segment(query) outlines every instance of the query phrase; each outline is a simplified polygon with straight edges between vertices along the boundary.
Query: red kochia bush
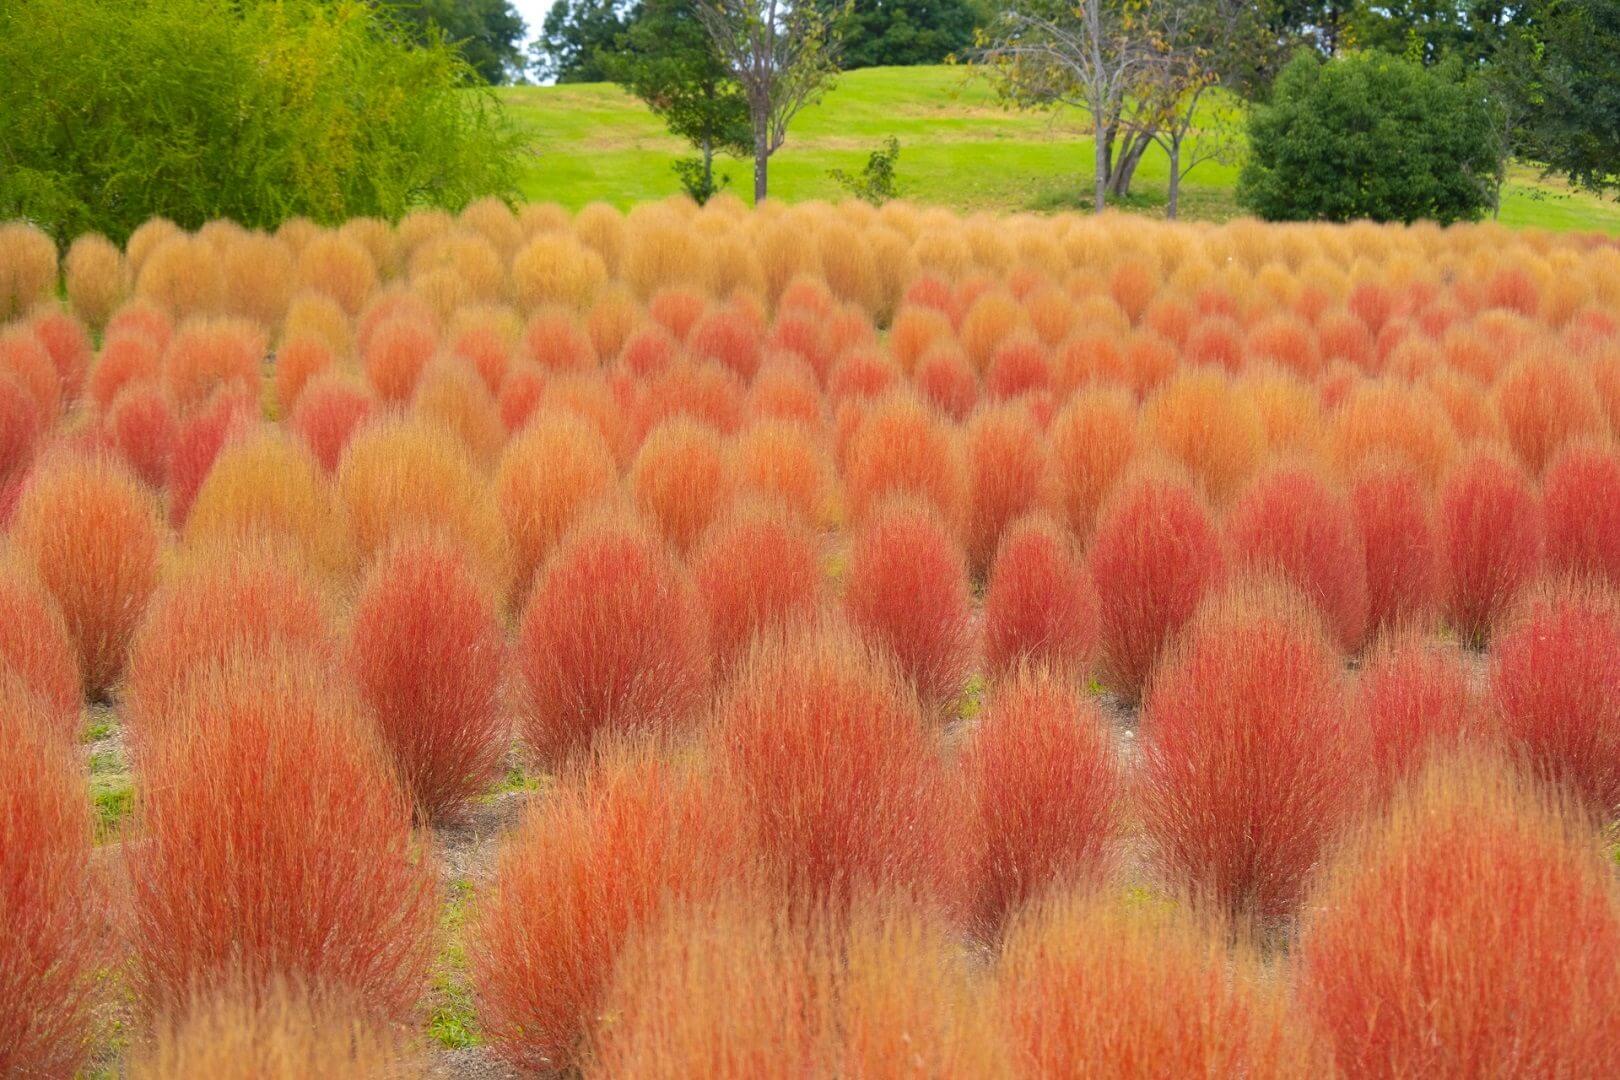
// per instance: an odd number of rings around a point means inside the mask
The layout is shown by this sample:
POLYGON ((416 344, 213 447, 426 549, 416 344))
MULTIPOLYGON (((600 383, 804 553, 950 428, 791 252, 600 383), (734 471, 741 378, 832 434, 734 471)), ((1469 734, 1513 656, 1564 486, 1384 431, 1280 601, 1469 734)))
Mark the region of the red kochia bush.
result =
POLYGON ((0 373, 0 486, 7 486, 21 479, 30 464, 45 428, 44 420, 33 397, 12 377, 0 373))
POLYGON ((218 392, 235 393, 257 401, 261 381, 260 366, 265 354, 265 339, 257 324, 239 320, 207 318, 186 321, 175 333, 162 357, 163 388, 182 415, 205 406, 218 392))
POLYGON ((1365 743, 1353 733, 1339 658, 1315 615, 1296 594, 1276 582, 1239 581, 1206 605, 1150 686, 1143 711, 1143 817, 1169 869, 1193 889, 1232 914, 1268 918, 1287 915, 1295 908, 1306 876, 1326 842, 1354 808, 1367 774, 1365 743))
POLYGON ((1137 452, 1139 440, 1136 402, 1128 392, 1111 387, 1090 389, 1075 395, 1053 420, 1049 432, 1055 504, 1070 529, 1082 543, 1090 538, 1100 506, 1122 476, 1137 452))
POLYGON ((1106 720, 1097 705, 1078 691, 1071 680, 1045 669, 1027 669, 997 689, 963 750, 963 773, 973 804, 975 883, 978 893, 977 915, 984 932, 997 933, 1004 919, 1037 894, 1056 884, 1094 884, 1111 872, 1119 822, 1118 803, 1123 792, 1123 776, 1111 743, 1106 720))
POLYGON ((1542 494, 1546 526, 1546 555, 1550 571, 1597 578, 1620 588, 1620 454, 1612 444, 1576 443, 1553 458, 1543 476, 1542 494))
POLYGON ((160 369, 161 350, 144 333, 126 332, 118 335, 109 334, 91 371, 88 386, 89 399, 101 410, 109 408, 120 392, 128 386, 157 382, 160 369))
POLYGON ((686 418, 677 418, 666 421, 652 430, 640 448, 627 479, 637 504, 662 535, 683 557, 692 549, 713 520, 725 511, 734 494, 735 481, 723 441, 713 428, 686 418))
POLYGON ((80 320, 62 309, 53 307, 41 311, 31 319, 30 326, 49 354, 58 373, 61 389, 61 397, 64 404, 77 402, 84 386, 93 351, 89 336, 80 320))
POLYGON ((892 889, 954 909, 964 898, 962 814, 945 764, 901 675, 848 628, 830 620, 818 626, 806 626, 759 642, 716 706, 714 732, 723 779, 741 802, 739 821, 757 865, 791 897, 842 912, 863 889, 892 889))
POLYGON ((306 652, 319 664, 328 663, 336 650, 319 586, 293 557, 263 545, 187 548, 174 560, 151 600, 131 642, 127 676, 122 690, 123 720, 136 745, 168 724, 193 680, 213 673, 234 659, 306 652))
POLYGON ((274 369, 275 397, 282 416, 294 412, 300 395, 312 379, 333 368, 336 362, 331 345, 317 336, 304 334, 285 339, 276 350, 274 369))
POLYGON ((727 673, 761 633, 781 629, 818 611, 826 591, 820 548, 816 537, 800 519, 779 505, 750 501, 714 524, 692 557, 692 570, 700 600, 706 612, 716 670, 727 673))
POLYGON ((965 501, 967 484, 959 448, 951 430, 933 409, 916 400, 901 395, 872 404, 852 436, 843 459, 845 484, 851 519, 858 522, 890 496, 904 494, 927 500, 948 524, 958 522, 965 501))
POLYGON ((698 358, 717 360, 745 381, 752 380, 760 365, 764 327, 746 308, 738 306, 709 311, 697 321, 687 337, 687 347, 698 358))
POLYGON ((1275 574, 1295 588, 1318 608, 1341 652, 1352 654, 1359 651, 1365 633, 1368 607, 1365 550, 1349 501, 1310 466, 1286 463, 1263 472, 1244 490, 1226 517, 1225 530, 1235 566, 1275 574))
POLYGON ((1350 503, 1364 546, 1368 601, 1367 624, 1369 636, 1402 626, 1429 627, 1436 619, 1446 590, 1445 571, 1438 525, 1429 496, 1418 473, 1395 459, 1381 458, 1359 468, 1350 488, 1350 503))
POLYGON ((516 597, 526 597, 534 577, 556 544, 583 514, 617 491, 618 472, 611 448, 591 423, 565 410, 546 409, 538 413, 505 449, 495 476, 495 495, 516 563, 516 597))
POLYGON ((301 438, 329 474, 334 471, 351 436, 372 414, 376 407, 375 399, 366 386, 351 378, 333 375, 313 378, 302 391, 287 423, 288 428, 301 438))
POLYGON ((1162 653, 1196 610, 1205 593, 1225 576, 1226 568, 1220 540, 1207 508, 1193 486, 1175 473, 1154 471, 1128 477, 1101 509, 1088 559, 1099 602, 1101 656, 1104 680, 1125 699, 1136 700, 1162 653))
POLYGON ((7 329, 0 328, 0 374, 13 379, 32 396, 42 421, 53 424, 62 410, 61 385, 57 370, 46 348, 36 335, 22 325, 7 329))
POLYGON ((1522 586, 1536 576, 1543 560, 1544 518, 1540 501, 1529 477, 1519 465, 1483 446, 1465 454, 1444 481, 1440 494, 1440 516, 1449 583, 1448 615, 1457 632, 1470 644, 1483 644, 1522 586))
POLYGON ((1490 691, 1507 739, 1539 775, 1570 786, 1594 812, 1609 820, 1620 816, 1620 604, 1612 592, 1593 584, 1546 584, 1526 593, 1491 646, 1490 691))
POLYGON ((10 550, 0 549, 0 682, 13 677, 45 706, 54 731, 71 743, 78 739, 82 688, 77 652, 58 605, 39 579, 33 567, 10 550))
POLYGON ((162 538, 160 517, 155 500, 126 469, 107 458, 61 452, 39 466, 21 492, 11 525, 12 541, 20 555, 34 567, 44 585, 58 603, 76 647, 86 695, 93 699, 103 696, 121 674, 129 640, 156 580, 162 538))
POLYGON ((75 740, 63 738, 50 706, 11 679, 0 679, 0 711, 6 736, 0 740, 0 1075, 67 1077, 75 1074, 88 1050, 98 966, 103 962, 102 892, 91 871, 92 818, 86 783, 75 740))
POLYGON ((301 656, 238 657, 187 688, 167 729, 142 748, 135 835, 129 843, 136 991, 143 1007, 156 1015, 180 1008, 193 996, 235 981, 263 991, 281 977, 351 996, 357 1006, 388 1020, 408 1021, 427 975, 437 908, 432 864, 413 848, 410 806, 353 695, 324 668, 301 656))
POLYGON ((470 970, 480 1021, 498 1055, 525 1068, 559 1070, 578 1064, 582 1045, 598 1015, 617 958, 626 941, 650 923, 668 900, 706 898, 736 872, 736 818, 712 801, 689 771, 674 766, 647 746, 613 746, 600 761, 568 768, 553 789, 533 801, 524 820, 501 846, 492 890, 484 897, 467 935, 470 970))
POLYGON ((562 542, 540 572, 521 617, 516 664, 524 686, 519 729, 531 748, 544 759, 555 760, 586 748, 599 733, 644 730, 670 731, 690 721, 704 702, 709 687, 710 663, 706 630, 693 585, 665 547, 634 519, 620 518, 583 523, 562 542))
POLYGON ((1004 677, 1022 662, 1052 667, 1070 681, 1077 681, 1086 673, 1098 639, 1097 597, 1087 569, 1067 534, 1047 518, 1031 515, 1014 524, 1005 534, 991 570, 984 602, 985 662, 987 676, 993 681, 1004 677))
POLYGON ((1228 946, 1231 929, 1220 920, 1178 904, 1126 904, 1115 898, 1076 891, 1041 898, 1009 928, 999 965, 996 1003, 1022 1076, 1049 1078, 1259 1077, 1304 1079, 1332 1074, 1323 1047, 1295 1017, 1283 981, 1273 977, 1252 945, 1228 946))
POLYGON ((955 345, 945 344, 932 349, 919 360, 914 372, 913 381, 920 396, 953 421, 961 422, 971 413, 979 398, 978 378, 964 354, 955 345))
POLYGON ((379 324, 361 346, 361 359, 367 379, 382 401, 389 404, 403 404, 410 399, 420 374, 438 347, 438 335, 430 324, 417 318, 405 316, 389 319, 379 324))
POLYGON ((105 418, 102 435, 141 481, 155 490, 161 491, 167 483, 171 461, 179 430, 179 422, 166 395, 154 385, 131 386, 119 394, 105 418))
POLYGON ((1597 435, 1606 425, 1589 376, 1568 362, 1554 355, 1538 354, 1519 359, 1500 376, 1492 388, 1491 401, 1508 443, 1531 475, 1538 475, 1556 451, 1569 440, 1597 435))
POLYGON ((434 822, 454 816, 469 800, 484 791, 503 765, 507 733, 500 692, 504 643, 493 600, 453 545, 440 538, 424 537, 400 541, 377 560, 361 589, 348 639, 347 662, 361 695, 394 759, 396 769, 421 818, 434 822))
POLYGON ((1433 766, 1335 857, 1313 890, 1302 930, 1299 969, 1303 1004, 1331 1037, 1341 1075, 1371 1078, 1525 1076, 1606 1076, 1620 1073, 1620 1029, 1613 1020, 1620 997, 1620 912, 1611 865, 1599 854, 1587 821, 1552 794, 1493 762, 1470 756, 1433 766))
POLYGON ((971 661, 971 599, 966 562, 959 547, 935 512, 915 501, 896 501, 873 513, 854 537, 844 589, 844 607, 852 624, 877 646, 891 654, 928 709, 940 711, 952 703, 961 690, 971 661))
POLYGON ((988 570, 1004 530, 1021 515, 1043 508, 1047 502, 1048 461, 1045 442, 1027 406, 1012 403, 981 411, 967 423, 964 440, 968 479, 968 503, 963 536, 971 570, 978 577, 988 570))
POLYGON ((1418 631, 1403 631, 1379 642, 1369 653, 1359 675, 1356 698, 1359 721, 1366 729, 1374 771, 1386 791, 1437 753, 1450 750, 1465 739, 1484 736, 1483 704, 1471 688, 1462 655, 1456 646, 1430 640, 1418 631))

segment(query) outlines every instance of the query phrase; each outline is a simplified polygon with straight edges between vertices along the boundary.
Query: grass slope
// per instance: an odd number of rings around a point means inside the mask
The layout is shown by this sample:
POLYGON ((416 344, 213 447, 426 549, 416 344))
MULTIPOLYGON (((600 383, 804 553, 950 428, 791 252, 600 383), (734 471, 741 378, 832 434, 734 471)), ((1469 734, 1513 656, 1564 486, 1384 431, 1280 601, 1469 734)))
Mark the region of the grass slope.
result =
MULTIPOLYGON (((871 68, 845 74, 824 100, 801 113, 771 165, 771 194, 793 200, 840 197, 841 191, 827 174, 834 167, 857 171, 880 141, 892 135, 902 144, 897 173, 904 196, 910 200, 968 210, 1057 210, 1087 206, 1092 148, 1087 119, 1077 111, 1021 112, 1001 109, 988 85, 963 67, 871 68)), ((693 152, 637 101, 609 83, 509 88, 500 92, 533 155, 524 165, 523 195, 575 208, 600 199, 623 207, 680 191, 670 163, 693 152)), ((1502 222, 1515 226, 1620 231, 1620 206, 1537 178, 1531 169, 1514 169, 1504 199, 1502 222)), ((1183 217, 1220 220, 1240 213, 1233 196, 1237 167, 1211 161, 1196 168, 1183 186, 1183 217)), ((1167 160, 1155 149, 1142 163, 1130 209, 1162 215, 1167 183, 1167 160)), ((739 195, 751 190, 751 162, 721 159, 739 195)))

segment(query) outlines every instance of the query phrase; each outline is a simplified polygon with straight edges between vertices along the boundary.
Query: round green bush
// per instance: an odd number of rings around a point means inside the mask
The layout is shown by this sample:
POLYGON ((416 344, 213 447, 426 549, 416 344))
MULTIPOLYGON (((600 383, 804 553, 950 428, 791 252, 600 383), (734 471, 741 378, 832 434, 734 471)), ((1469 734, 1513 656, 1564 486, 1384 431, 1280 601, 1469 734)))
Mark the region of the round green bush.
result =
POLYGON ((1250 155, 1240 174, 1237 195, 1241 205, 1264 219, 1279 221, 1369 219, 1382 222, 1430 219, 1445 223, 1480 219, 1493 204, 1503 167, 1493 109, 1484 94, 1466 80, 1386 54, 1365 52, 1323 63, 1311 54, 1300 54, 1278 77, 1270 102, 1255 108, 1249 122, 1250 155))

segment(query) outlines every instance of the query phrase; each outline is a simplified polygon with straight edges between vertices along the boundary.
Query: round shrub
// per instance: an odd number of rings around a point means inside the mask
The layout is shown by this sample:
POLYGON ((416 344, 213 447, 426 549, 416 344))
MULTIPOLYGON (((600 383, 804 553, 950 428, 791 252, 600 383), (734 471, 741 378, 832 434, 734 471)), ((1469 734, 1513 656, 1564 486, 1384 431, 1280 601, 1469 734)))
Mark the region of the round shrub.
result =
POLYGON ((412 840, 410 803, 395 779, 385 752, 350 692, 332 680, 330 670, 303 655, 235 657, 182 692, 170 722, 142 747, 135 834, 129 842, 135 986, 142 1008, 152 1015, 178 1012, 193 996, 240 983, 264 993, 278 980, 291 979, 348 996, 369 1016, 394 1023, 409 1020, 428 973, 437 908, 434 871, 412 840))
POLYGON ((1365 547, 1348 499, 1309 465, 1281 464, 1262 472, 1240 495, 1223 522, 1234 569, 1273 574, 1294 587, 1319 610, 1341 652, 1351 655, 1359 651, 1365 634, 1368 610, 1365 547))
POLYGON ((1430 496, 1416 472, 1398 461, 1382 458, 1365 464, 1357 471, 1349 490, 1350 506, 1364 547, 1367 589, 1367 625, 1369 636, 1406 626, 1429 628, 1436 621, 1446 594, 1446 571, 1437 519, 1430 496))
POLYGON ((1493 641, 1490 656, 1490 693, 1507 740, 1538 774, 1552 782, 1568 784, 1594 813, 1608 820, 1620 815, 1620 601, 1602 586, 1574 583, 1546 583, 1525 593, 1493 641))
POLYGON ((77 649, 57 603, 40 580, 33 566, 13 550, 0 549, 0 681, 13 678, 30 693, 37 697, 52 721, 52 728, 70 742, 77 742, 83 693, 77 649))
POLYGON ((1336 854, 1313 888, 1301 932, 1299 972, 1301 1002, 1329 1036, 1342 1074, 1375 1077, 1607 1073, 1620 1067, 1620 1039, 1612 1022, 1612 1004, 1620 998, 1620 909, 1610 864, 1598 854, 1582 815, 1495 762, 1472 755, 1430 768, 1336 854))
POLYGON ((305 652, 319 664, 330 664, 336 648, 322 591, 303 566, 285 551, 250 542, 183 549, 168 567, 131 641, 127 674, 122 690, 123 719, 135 744, 169 725, 194 680, 213 674, 234 659, 305 652))
POLYGON ((964 845, 956 790, 916 700, 899 673, 846 626, 832 621, 800 628, 759 642, 715 706, 713 735, 721 776, 740 801, 738 822, 754 864, 787 895, 810 905, 825 904, 830 913, 845 912, 863 889, 891 889, 959 911, 966 900, 964 845))
POLYGON ((1235 916, 1266 919, 1286 916, 1296 908, 1307 876, 1325 845, 1357 807, 1367 774, 1366 748, 1349 722, 1349 700, 1336 650, 1309 606, 1283 585, 1240 581, 1207 604, 1150 685, 1142 716, 1144 820, 1168 870, 1199 895, 1235 916))
POLYGON ((400 778, 423 820, 438 821, 453 817, 489 786, 504 764, 508 735, 500 690, 505 644, 493 600, 456 548, 439 538, 402 540, 379 557, 360 589, 346 646, 349 671, 394 760, 400 778))
POLYGON ((1174 472, 1146 470, 1125 479, 1102 508, 1087 560, 1098 596, 1101 665, 1104 681, 1125 699, 1136 700, 1163 653, 1197 609, 1205 594, 1226 576, 1226 560, 1217 531, 1206 505, 1192 486, 1174 472))
POLYGON ((85 694, 91 701, 103 697, 122 673, 129 641, 156 581, 163 531, 156 501, 127 470, 107 459, 63 452, 42 463, 22 489, 11 525, 11 540, 19 555, 30 564, 60 607, 77 651, 85 694))
POLYGON ((667 901, 710 895, 737 872, 735 826, 728 803, 714 803, 692 772, 672 765, 645 743, 609 747, 599 761, 567 767, 546 797, 537 799, 500 847, 493 884, 467 930, 470 974, 481 1024, 497 1054, 527 1070, 560 1070, 579 1065, 586 1037, 599 1016, 619 952, 652 922, 667 901))
POLYGON ((1497 121, 1486 96, 1444 69, 1429 68, 1389 53, 1368 50, 1321 62, 1314 53, 1302 53, 1279 74, 1268 102, 1253 111, 1248 128, 1249 155, 1238 180, 1238 202, 1263 219, 1281 221, 1368 219, 1409 223, 1425 218, 1446 223, 1481 219, 1492 204, 1493 180, 1500 170, 1497 121))
POLYGON ((987 709, 963 746, 962 770, 972 804, 977 919, 982 930, 995 936, 1005 920, 1032 898, 1054 886, 1098 884, 1113 870, 1120 825, 1119 803, 1124 792, 1124 779, 1102 711, 1062 676, 1043 669, 1027 669, 995 689, 987 709))
POLYGON ((10 1075, 70 1076, 83 1064, 90 1044, 92 1009, 97 1002, 97 968, 113 958, 107 952, 103 886, 92 869, 92 814, 75 739, 64 739, 52 707, 10 678, 0 678, 0 711, 5 721, 5 738, 0 741, 0 1071, 10 1075))
POLYGON ((1231 928, 1197 911, 1170 905, 1130 905, 1080 892, 1058 893, 1037 903, 1011 926, 997 969, 996 1005, 1015 1057, 1033 1077, 1088 1076, 1100 1067, 1132 1075, 1309 1077, 1325 1075, 1332 1068, 1317 1040, 1293 1015, 1283 990, 1251 946, 1226 947, 1231 928))
POLYGON ((610 517, 582 523, 556 548, 537 577, 519 622, 516 666, 523 685, 518 727, 531 750, 549 762, 583 751, 604 734, 652 730, 668 732, 690 724, 708 696, 711 663, 702 612, 693 585, 666 547, 631 517, 610 517))
POLYGON ((816 536, 798 518, 770 503, 748 502, 714 524, 692 556, 691 564, 699 598, 705 610, 716 669, 725 674, 746 655, 754 639, 813 616, 822 606, 827 590, 820 545, 816 536))
POLYGON ((1524 585, 1534 579, 1542 565, 1544 550, 1544 513, 1531 479, 1517 463, 1485 446, 1467 452, 1444 480, 1438 501, 1449 586, 1447 616, 1467 644, 1485 643, 1524 585))
POLYGON ((1096 592, 1087 569, 1069 536, 1047 518, 1031 515, 1014 524, 1003 537, 991 570, 983 604, 985 671, 991 682, 1004 678, 1020 665, 1048 666, 1075 683, 1087 673, 1097 644, 1098 616, 1096 592))
POLYGON ((941 712, 953 703, 962 690, 972 658, 972 605, 966 561, 960 546, 930 507, 912 500, 897 500, 872 513, 853 537, 842 604, 853 626, 891 656, 929 710, 941 712))

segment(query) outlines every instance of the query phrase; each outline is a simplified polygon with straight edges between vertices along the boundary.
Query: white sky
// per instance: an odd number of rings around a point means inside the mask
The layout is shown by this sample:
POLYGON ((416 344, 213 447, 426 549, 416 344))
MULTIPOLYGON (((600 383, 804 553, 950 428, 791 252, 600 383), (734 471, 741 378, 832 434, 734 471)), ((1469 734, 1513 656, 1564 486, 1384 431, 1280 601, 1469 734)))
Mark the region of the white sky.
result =
POLYGON ((552 0, 512 0, 514 6, 527 25, 528 31, 528 40, 532 41, 537 34, 547 12, 552 5, 552 0))

